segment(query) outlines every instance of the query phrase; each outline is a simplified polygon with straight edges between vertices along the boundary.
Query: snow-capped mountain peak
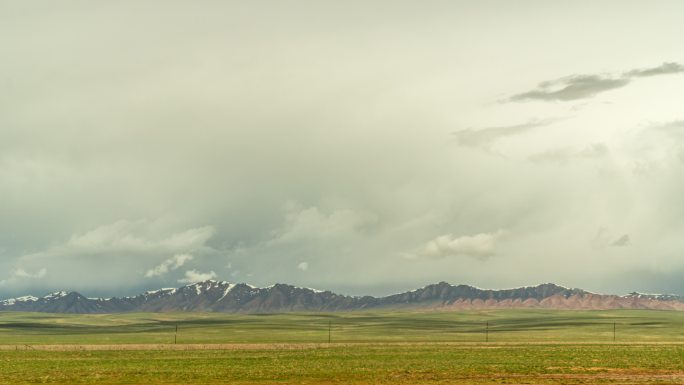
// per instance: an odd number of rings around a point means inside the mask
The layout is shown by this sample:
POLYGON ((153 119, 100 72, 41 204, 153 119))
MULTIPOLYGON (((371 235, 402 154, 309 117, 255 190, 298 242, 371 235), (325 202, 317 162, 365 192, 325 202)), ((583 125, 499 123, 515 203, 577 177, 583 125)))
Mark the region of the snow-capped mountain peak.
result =
POLYGON ((57 291, 48 294, 42 297, 42 299, 48 300, 60 298, 64 297, 70 294, 70 292, 66 291, 57 291))
POLYGON ((34 302, 38 300, 39 298, 33 296, 27 295, 29 296, 25 296, 14 298, 8 299, 0 301, 0 304, 5 306, 9 305, 13 305, 17 303, 23 303, 34 302))
POLYGON ((154 295, 159 294, 159 295, 172 294, 178 289, 175 288, 163 288, 155 290, 147 291, 143 294, 146 296, 154 295))
POLYGON ((197 282, 187 285, 181 289, 187 288, 189 289, 193 289, 198 296, 209 291, 213 289, 219 288, 223 288, 231 286, 230 282, 225 281, 207 280, 205 281, 197 282))

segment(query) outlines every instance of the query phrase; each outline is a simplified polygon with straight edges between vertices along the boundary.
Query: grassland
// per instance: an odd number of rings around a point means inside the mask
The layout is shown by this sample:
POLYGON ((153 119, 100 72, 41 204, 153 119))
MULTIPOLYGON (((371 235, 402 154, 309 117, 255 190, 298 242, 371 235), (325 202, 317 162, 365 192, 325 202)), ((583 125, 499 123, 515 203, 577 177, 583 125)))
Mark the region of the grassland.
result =
POLYGON ((26 313, 0 313, 0 384, 48 383, 57 384, 331 384, 464 384, 505 383, 509 384, 684 383, 684 313, 657 311, 546 311, 527 310, 466 312, 302 314, 260 315, 190 314, 62 315, 26 313), (111 347, 132 348, 143 350, 116 350, 111 347), (178 345, 173 345, 176 324, 178 345), (327 344, 329 327, 332 344, 327 344), (613 324, 617 330, 613 343, 613 324))
POLYGON ((177 342, 184 344, 237 343, 327 343, 329 327, 332 342, 483 342, 488 337, 490 342, 612 342, 614 325, 617 342, 631 343, 638 342, 684 342, 684 312, 652 311, 564 311, 542 310, 495 310, 497 311, 385 313, 365 312, 318 314, 233 315, 212 313, 145 313, 102 315, 75 315, 28 313, 0 313, 0 344, 8 345, 57 344, 165 344, 174 342, 178 325, 177 342))

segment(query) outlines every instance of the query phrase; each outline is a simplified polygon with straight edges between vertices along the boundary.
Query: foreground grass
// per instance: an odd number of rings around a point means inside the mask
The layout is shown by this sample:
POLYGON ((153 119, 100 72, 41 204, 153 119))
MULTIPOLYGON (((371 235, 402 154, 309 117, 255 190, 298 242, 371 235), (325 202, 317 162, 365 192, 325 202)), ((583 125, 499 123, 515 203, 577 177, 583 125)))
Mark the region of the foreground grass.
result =
POLYGON ((168 314, 67 315, 27 313, 0 313, 0 384, 317 384, 612 384, 684 384, 684 312, 652 311, 595 311, 498 310, 462 312, 367 312, 320 314, 245 315, 184 313, 168 314), (228 344, 219 349, 214 345, 192 347, 185 344, 228 344), (333 344, 327 344, 329 330, 333 344), (613 343, 613 325, 617 331, 613 343), (172 345, 176 336, 179 345, 172 345))
POLYGON ((466 346, 454 344, 380 344, 360 346, 335 346, 306 349, 214 350, 182 351, 92 351, 84 352, 0 351, 0 384, 28 384, 39 383, 62 384, 347 384, 476 384, 492 383, 513 384, 586 384, 617 383, 624 384, 661 383, 684 383, 684 347, 680 345, 569 345, 543 344, 506 345, 484 344, 466 346))

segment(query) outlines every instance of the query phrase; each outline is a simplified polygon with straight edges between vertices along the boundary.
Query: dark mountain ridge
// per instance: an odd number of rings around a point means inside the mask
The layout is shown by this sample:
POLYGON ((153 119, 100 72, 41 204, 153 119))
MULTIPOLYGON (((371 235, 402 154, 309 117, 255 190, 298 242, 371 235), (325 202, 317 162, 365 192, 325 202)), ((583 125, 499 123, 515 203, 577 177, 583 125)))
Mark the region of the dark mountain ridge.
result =
POLYGON ((247 284, 208 280, 180 287, 149 291, 132 297, 96 298, 87 298, 76 292, 59 291, 42 297, 27 296, 0 301, 0 311, 17 311, 63 313, 104 313, 194 311, 244 313, 315 312, 353 311, 372 309, 458 310, 498 308, 602 309, 645 309, 684 310, 684 298, 679 296, 632 293, 624 296, 595 294, 579 289, 570 289, 550 283, 534 286, 500 290, 487 290, 465 285, 453 285, 443 282, 407 292, 383 297, 361 296, 349 296, 284 284, 276 284, 270 287, 258 288, 247 284))

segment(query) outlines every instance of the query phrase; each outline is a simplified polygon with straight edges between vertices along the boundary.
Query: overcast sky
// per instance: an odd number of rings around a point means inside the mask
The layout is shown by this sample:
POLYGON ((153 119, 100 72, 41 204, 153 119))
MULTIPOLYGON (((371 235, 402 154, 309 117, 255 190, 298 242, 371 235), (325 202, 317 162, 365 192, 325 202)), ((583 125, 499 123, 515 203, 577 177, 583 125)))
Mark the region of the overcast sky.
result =
POLYGON ((684 3, 680 1, 279 1, 0 1, 0 298, 69 288, 90 296, 125 295, 160 287, 174 287, 209 278, 262 285, 282 282, 352 294, 389 294, 444 280, 495 289, 549 282, 619 295, 631 291, 684 293, 684 3))

